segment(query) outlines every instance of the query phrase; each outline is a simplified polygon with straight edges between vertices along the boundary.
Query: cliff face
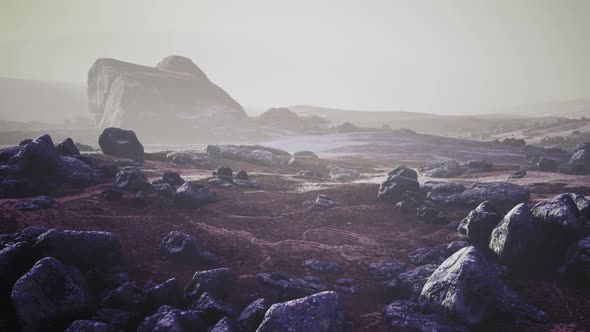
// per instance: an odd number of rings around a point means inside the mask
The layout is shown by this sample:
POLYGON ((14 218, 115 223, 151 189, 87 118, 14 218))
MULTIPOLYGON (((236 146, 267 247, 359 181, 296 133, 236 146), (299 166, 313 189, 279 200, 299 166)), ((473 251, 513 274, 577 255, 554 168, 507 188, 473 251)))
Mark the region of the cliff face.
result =
POLYGON ((194 129, 207 123, 231 121, 246 118, 246 114, 241 105, 219 87, 211 82, 203 71, 194 64, 190 59, 178 56, 169 56, 161 61, 156 67, 143 66, 107 58, 96 60, 88 74, 88 93, 89 109, 94 114, 98 128, 117 127, 131 129, 141 132, 166 129, 194 129))

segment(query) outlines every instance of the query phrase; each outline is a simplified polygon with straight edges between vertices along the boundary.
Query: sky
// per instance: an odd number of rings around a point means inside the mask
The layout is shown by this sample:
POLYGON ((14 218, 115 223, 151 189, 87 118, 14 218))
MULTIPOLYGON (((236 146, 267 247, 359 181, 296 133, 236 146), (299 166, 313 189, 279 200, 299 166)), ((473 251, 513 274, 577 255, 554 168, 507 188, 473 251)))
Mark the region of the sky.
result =
POLYGON ((350 109, 380 111, 398 110, 450 114, 483 113, 498 107, 554 101, 590 98, 590 0, 262 0, 194 0, 190 1, 106 0, 0 0, 0 76, 26 79, 77 82, 85 85, 87 71, 97 58, 106 57, 152 66, 165 56, 175 54, 189 57, 217 84, 249 110, 301 104, 350 109))

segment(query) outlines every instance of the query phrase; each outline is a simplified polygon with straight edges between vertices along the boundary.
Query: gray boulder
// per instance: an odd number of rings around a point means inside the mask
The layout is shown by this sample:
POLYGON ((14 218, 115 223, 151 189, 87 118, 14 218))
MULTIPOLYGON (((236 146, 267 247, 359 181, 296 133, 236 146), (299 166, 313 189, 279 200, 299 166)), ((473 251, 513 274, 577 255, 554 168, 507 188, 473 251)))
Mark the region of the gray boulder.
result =
POLYGON ((90 296, 83 276, 77 269, 66 266, 53 257, 48 257, 39 261, 24 275, 16 282, 12 290, 11 299, 18 317, 27 330, 38 330, 45 329, 50 330, 59 326, 69 319, 79 317, 88 310, 90 302, 90 296))
POLYGON ((241 329, 247 331, 255 331, 260 324, 263 320, 266 312, 270 306, 272 304, 263 298, 261 298, 254 301, 247 306, 240 314, 238 319, 238 323, 241 329))
POLYGON ((487 201, 498 207, 513 207, 515 204, 528 202, 530 198, 530 193, 527 187, 512 183, 506 182, 478 182, 467 186, 466 190, 456 195, 452 200, 453 203, 457 203, 475 207, 485 201, 487 201))
POLYGON ((568 163, 569 168, 571 173, 578 174, 587 174, 590 170, 590 146, 589 142, 584 144, 578 144, 575 152, 571 157, 568 163))
POLYGON ((36 139, 24 146, 20 152, 11 158, 10 161, 17 164, 20 169, 26 174, 35 176, 54 175, 59 169, 58 165, 59 155, 50 136, 46 134, 36 138, 36 139))
POLYGON ((138 170, 134 169, 127 169, 125 170, 119 171, 116 175, 113 185, 116 189, 118 189, 132 192, 147 191, 151 190, 152 186, 143 173, 138 170))
POLYGON ((113 326, 103 322, 88 320, 75 320, 64 332, 117 332, 117 329, 113 326))
MULTIPOLYGON (((401 201, 404 196, 405 192, 418 192, 420 189, 420 185, 418 181, 414 178, 408 177, 402 175, 409 173, 404 171, 390 177, 380 185, 377 198, 384 200, 394 203, 401 201)), ((410 173, 409 176, 410 175, 414 175, 410 173)))
POLYGON ((109 127, 104 129, 100 136, 98 142, 101 149, 104 154, 113 156, 115 157, 131 159, 137 161, 144 161, 144 148, 138 139, 134 131, 111 127, 109 127))
POLYGON ((386 321, 395 329, 408 329, 413 331, 428 332, 467 332, 470 330, 459 323, 451 321, 442 315, 434 313, 423 313, 419 305, 414 302, 405 300, 397 300, 386 306, 383 310, 382 314, 386 321))
POLYGON ((438 264, 425 264, 401 273, 388 284, 388 290, 392 292, 396 298, 406 299, 410 299, 413 301, 417 301, 425 284, 428 279, 437 268, 438 264))
POLYGON ((300 298, 324 291, 327 289, 326 285, 317 278, 309 276, 302 278, 291 277, 281 273, 261 273, 257 275, 257 281, 278 291, 277 298, 282 301, 285 301, 300 298))
POLYGON ((458 176, 464 173, 464 168, 460 165, 458 161, 454 160, 436 160, 429 162, 425 165, 418 168, 418 173, 423 176, 438 178, 449 178, 458 176))
POLYGON ((192 208, 198 207, 204 204, 216 201, 217 200, 217 196, 215 192, 212 192, 206 187, 197 183, 190 182, 186 182, 177 189, 174 196, 174 200, 176 204, 183 207, 192 208))
POLYGON ((267 311, 263 321, 257 330, 259 332, 290 331, 306 331, 331 332, 342 331, 344 322, 344 316, 337 293, 331 291, 327 291, 303 298, 281 303, 274 304, 267 311))
POLYGON ((511 265, 525 265, 530 262, 543 240, 543 235, 540 222, 533 217, 529 208, 523 202, 508 212, 497 227, 492 230, 489 242, 489 248, 498 258, 501 262, 511 265))
POLYGON ((215 297, 224 298, 228 297, 230 295, 237 280, 237 274, 232 269, 226 268, 220 268, 216 269, 196 272, 185 288, 184 295, 185 300, 190 301, 199 298, 204 293, 208 293, 215 297))
POLYGON ((56 145, 56 147, 57 151, 60 156, 75 156, 80 155, 80 152, 72 139, 68 137, 61 142, 56 145))
POLYGON ((387 174, 388 179, 398 175, 401 176, 412 179, 417 180, 418 175, 417 172, 410 168, 404 165, 399 165, 387 174))
POLYGON ((184 311, 165 305, 158 309, 155 313, 145 318, 137 329, 137 332, 182 332, 207 331, 207 324, 204 322, 196 311, 184 311))
POLYGON ((503 215, 497 208, 487 201, 483 201, 477 208, 473 210, 463 219, 461 221, 458 227, 458 232, 463 235, 467 236, 472 243, 481 247, 487 247, 492 230, 496 227, 503 217, 503 215))
POLYGON ((234 145, 208 145, 206 149, 207 154, 212 157, 243 161, 262 165, 278 167, 284 165, 285 163, 280 157, 267 150, 258 149, 256 150, 252 150, 246 147, 234 145))
POLYGON ((212 263, 216 261, 216 257, 212 254, 204 249, 200 241, 194 236, 178 231, 171 231, 165 236, 163 238, 160 244, 159 252, 162 258, 170 260, 174 262, 192 265, 198 265, 212 263))

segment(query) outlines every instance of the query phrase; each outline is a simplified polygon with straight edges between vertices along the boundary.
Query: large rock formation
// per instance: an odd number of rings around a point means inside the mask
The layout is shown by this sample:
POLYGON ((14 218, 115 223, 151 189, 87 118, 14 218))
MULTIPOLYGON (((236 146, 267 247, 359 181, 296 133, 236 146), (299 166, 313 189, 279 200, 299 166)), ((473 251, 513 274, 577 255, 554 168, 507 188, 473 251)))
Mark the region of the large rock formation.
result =
POLYGON ((210 81, 203 71, 196 66, 190 59, 178 56, 169 56, 161 61, 156 67, 143 66, 107 58, 97 59, 88 72, 88 95, 90 111, 94 114, 99 128, 116 127, 131 128, 140 133, 149 133, 169 131, 174 127, 176 134, 181 129, 193 129, 206 122, 245 118, 246 114, 241 106, 222 89, 210 81))

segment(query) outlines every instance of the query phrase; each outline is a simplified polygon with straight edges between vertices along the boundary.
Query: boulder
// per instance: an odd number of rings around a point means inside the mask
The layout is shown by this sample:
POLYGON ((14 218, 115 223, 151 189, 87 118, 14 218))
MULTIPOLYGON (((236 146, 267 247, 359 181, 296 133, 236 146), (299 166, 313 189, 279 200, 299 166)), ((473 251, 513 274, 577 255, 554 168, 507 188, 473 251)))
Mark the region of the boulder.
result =
POLYGON ((175 190, 170 184, 166 183, 162 183, 160 184, 154 184, 153 187, 158 195, 163 196, 161 197, 173 198, 176 191, 175 190))
POLYGON ((578 144, 574 153, 569 160, 568 165, 572 173, 577 174, 587 174, 590 170, 590 146, 589 142, 584 144, 578 144))
POLYGON ((409 258, 412 264, 417 265, 434 264, 439 265, 446 259, 457 251, 469 245, 466 241, 454 241, 453 242, 433 247, 425 247, 414 250, 408 254, 408 258, 409 258))
POLYGON ((399 165, 387 174, 387 178, 389 179, 396 176, 404 176, 404 177, 412 179, 417 180, 418 176, 417 172, 410 168, 404 165, 399 165))
POLYGON ((75 156, 80 155, 80 152, 72 139, 68 137, 61 142, 56 145, 56 147, 57 151, 60 156, 75 156))
POLYGON ((170 260, 174 262, 192 265, 196 265, 212 263, 216 261, 216 259, 214 255, 204 249, 200 241, 192 235, 177 231, 171 231, 163 238, 160 244, 159 252, 162 258, 170 260))
POLYGON ((22 147, 20 146, 14 146, 12 147, 8 147, 0 149, 0 162, 4 163, 9 161, 12 157, 16 156, 22 149, 22 147))
POLYGON ((388 283, 405 269, 405 264, 401 262, 395 261, 390 261, 386 262, 381 262, 371 263, 368 268, 369 274, 378 282, 387 284, 388 283))
POLYGON ((493 163, 490 162, 486 160, 468 160, 464 165, 465 171, 468 173, 475 173, 486 172, 491 171, 493 167, 493 163))
POLYGON ((344 320, 344 316, 337 293, 331 291, 327 291, 303 298, 273 305, 267 311, 263 321, 257 330, 258 332, 277 331, 315 331, 319 332, 324 331, 339 331, 343 330, 344 320))
POLYGON ((144 161, 144 148, 138 139, 134 131, 111 127, 104 129, 102 133, 99 137, 99 146, 104 154, 116 157, 130 159, 138 161, 144 161))
POLYGON ((180 284, 176 278, 171 278, 160 284, 158 284, 148 289, 145 293, 145 302, 146 306, 153 310, 158 308, 163 305, 169 305, 174 306, 180 303, 182 296, 182 290, 180 284))
POLYGON ((491 232, 502 219, 503 215, 499 210, 488 201, 483 201, 477 208, 473 210, 463 219, 461 221, 457 229, 459 233, 466 236, 473 244, 484 248, 488 246, 491 232))
POLYGON ((236 315, 234 309, 230 305, 215 298, 209 294, 210 293, 205 292, 196 300, 192 302, 190 306, 190 310, 197 312, 204 321, 210 325, 214 325, 220 320, 225 317, 235 317, 236 315))
POLYGON ((190 182, 186 182, 177 189, 174 196, 174 200, 176 204, 183 207, 192 208, 198 207, 204 204, 216 201, 217 200, 217 196, 215 192, 212 192, 206 187, 197 183, 190 182))
POLYGON ((185 180, 176 172, 165 172, 162 177, 163 182, 167 183, 168 184, 173 187, 180 186, 185 183, 185 180))
POLYGON ((339 167, 332 167, 330 170, 330 178, 335 181, 344 182, 352 181, 357 179, 360 177, 360 173, 357 170, 339 167))
POLYGON ((437 268, 439 264, 425 264, 401 273, 388 284, 388 289, 393 293, 396 298, 409 299, 416 301, 418 300, 422 290, 427 280, 437 268))
POLYGON ((420 189, 420 185, 416 179, 408 177, 406 177, 401 174, 397 174, 390 177, 384 182, 380 186, 378 193, 378 199, 385 200, 394 203, 398 202, 403 199, 403 195, 407 192, 418 192, 420 189))
POLYGON ((156 67, 143 66, 112 59, 97 59, 88 72, 88 95, 90 112, 94 114, 99 128, 116 127, 127 127, 136 129, 142 134, 156 133, 176 137, 199 128, 208 129, 206 124, 223 123, 229 120, 242 120, 247 116, 242 107, 222 89, 210 81, 205 73, 189 59, 181 56, 169 56, 161 61, 156 67))
POLYGON ((540 222, 533 217, 529 208, 523 202, 508 212, 499 224, 492 231, 489 241, 489 248, 498 258, 502 262, 511 265, 525 265, 530 262, 532 257, 543 241, 543 235, 540 222))
POLYGON ((487 201, 496 206, 501 208, 508 207, 513 207, 515 204, 528 202, 530 198, 530 193, 527 187, 512 183, 506 182, 489 182, 481 183, 477 182, 467 186, 466 190, 458 194, 451 198, 451 203, 463 204, 475 207, 485 201, 487 201))
POLYGON ((237 280, 237 275, 232 269, 224 268, 212 269, 214 270, 199 271, 194 274, 191 280, 186 286, 184 290, 184 298, 188 301, 199 298, 203 293, 207 292, 213 296, 221 298, 226 298, 231 294, 237 280))
POLYGON ((467 325, 476 325, 487 319, 497 318, 503 312, 504 288, 497 276, 489 266, 483 254, 475 247, 471 246, 459 250, 440 265, 428 279, 421 292, 419 299, 421 305, 431 311, 447 315, 467 325))
POLYGON ((50 136, 46 134, 36 138, 36 139, 24 146, 20 152, 11 158, 11 162, 16 163, 25 174, 36 177, 55 174, 58 170, 59 155, 50 136))
POLYGON ((583 215, 586 220, 586 224, 590 219, 590 200, 587 199, 583 196, 578 194, 572 193, 567 194, 572 198, 581 214, 583 215))
POLYGON ((321 282, 318 278, 312 277, 296 278, 280 273, 273 273, 269 274, 265 273, 261 273, 256 276, 258 282, 271 287, 278 291, 277 298, 281 301, 291 300, 324 291, 327 289, 326 285, 321 282))
POLYGON ((118 264, 120 260, 121 250, 121 244, 119 238, 114 233, 98 231, 85 231, 63 230, 52 229, 39 236, 38 240, 33 247, 34 252, 41 257, 53 257, 66 264, 75 266, 83 270, 98 266, 109 266, 118 264))
POLYGON ((215 172, 214 171, 214 175, 220 178, 226 178, 230 180, 230 182, 233 176, 233 170, 229 167, 223 166, 219 166, 215 172))
POLYGON ((583 237, 585 230, 586 220, 579 210, 571 195, 565 193, 556 196, 549 201, 537 203, 532 209, 532 213, 535 218, 540 221, 542 227, 545 235, 543 247, 557 259, 561 256, 568 247, 577 240, 583 237))
POLYGON ((34 263, 30 246, 27 242, 20 242, 5 247, 0 250, 0 298, 5 299, 5 295, 9 294, 15 282, 24 274, 29 270, 34 263))
POLYGON ((214 327, 209 330, 209 332, 237 332, 239 331, 237 326, 235 322, 229 318, 228 317, 224 317, 216 323, 214 327))
POLYGON ((12 290, 11 298, 16 313, 26 330, 56 329, 70 319, 82 316, 89 309, 90 297, 83 276, 77 269, 63 265, 60 261, 52 257, 47 257, 39 261, 24 275, 16 282, 12 290))
POLYGON ((405 300, 397 300, 384 307, 382 314, 387 322, 395 329, 407 329, 412 331, 429 332, 466 332, 471 331, 459 323, 451 321, 447 318, 440 314, 432 313, 423 313, 419 305, 414 302, 405 300))
POLYGON ((56 202, 53 198, 45 196, 39 196, 29 201, 22 201, 15 204, 14 209, 21 211, 35 211, 50 208, 54 206, 56 202))
POLYGON ((338 263, 329 261, 325 261, 314 259, 309 259, 304 261, 303 266, 315 272, 329 274, 342 274, 343 270, 338 263))
POLYGON ((126 169, 118 172, 115 178, 113 185, 116 189, 133 192, 145 191, 150 190, 152 186, 143 173, 138 170, 134 169, 126 169))
POLYGON ((458 176, 464 173, 463 167, 455 160, 436 160, 429 162, 425 165, 418 168, 418 173, 423 176, 438 178, 449 178, 458 176))
POLYGON ((586 237, 572 245, 568 250, 563 268, 570 278, 581 283, 585 283, 590 281, 590 237, 586 237))
POLYGON ((85 320, 75 320, 64 332, 117 332, 117 329, 113 326, 99 321, 85 320))
POLYGON ((63 181, 77 188, 82 188, 99 183, 100 181, 99 175, 93 168, 83 161, 73 157, 61 156, 59 159, 58 164, 59 168, 58 175, 63 181))
POLYGON ((166 305, 161 307, 153 314, 145 318, 137 329, 137 332, 183 332, 204 331, 208 330, 207 324, 203 321, 197 312, 189 310, 185 312, 166 305))
POLYGON ((336 202, 332 199, 329 197, 325 195, 319 195, 316 197, 315 204, 316 205, 323 208, 328 208, 332 207, 336 205, 336 202))
POLYGON ((255 331, 260 324, 263 320, 266 312, 270 306, 272 304, 263 298, 259 298, 248 305, 240 314, 238 319, 238 323, 240 328, 245 331, 255 331))
POLYGON ((102 297, 100 303, 101 306, 107 308, 115 308, 131 312, 135 312, 140 310, 145 307, 145 291, 141 288, 137 286, 135 282, 126 282, 113 289, 107 291, 102 297))
POLYGON ((247 172, 243 170, 240 170, 240 171, 236 173, 235 178, 238 180, 245 180, 245 181, 249 180, 249 176, 247 172))

